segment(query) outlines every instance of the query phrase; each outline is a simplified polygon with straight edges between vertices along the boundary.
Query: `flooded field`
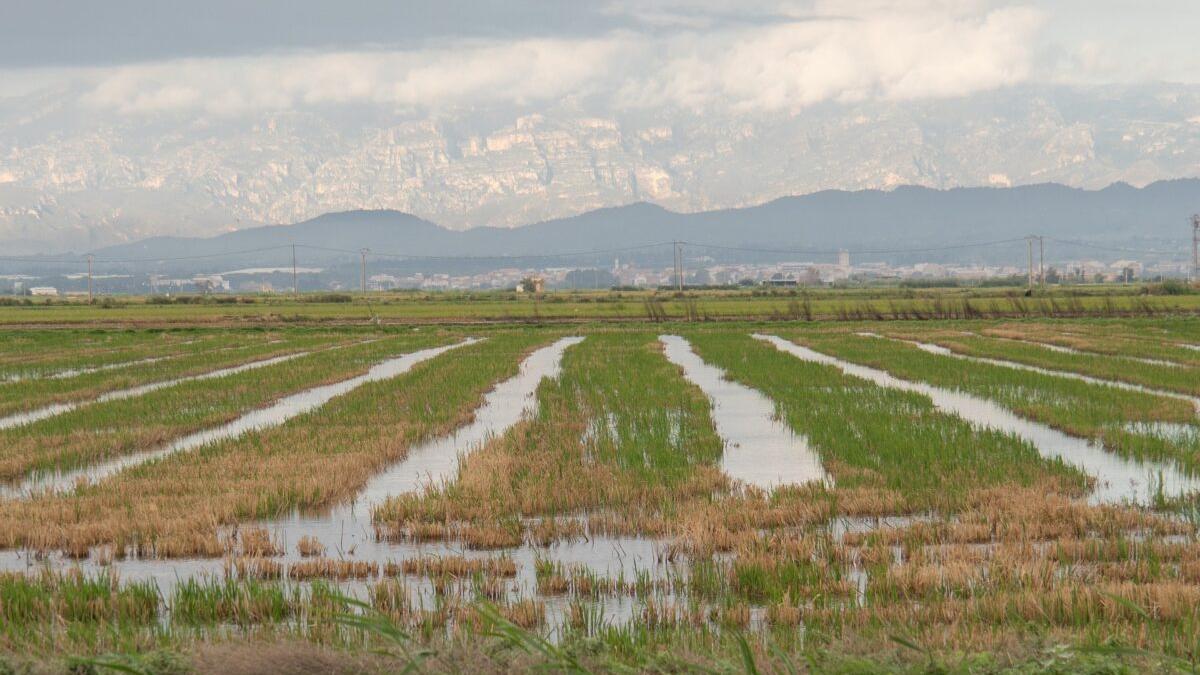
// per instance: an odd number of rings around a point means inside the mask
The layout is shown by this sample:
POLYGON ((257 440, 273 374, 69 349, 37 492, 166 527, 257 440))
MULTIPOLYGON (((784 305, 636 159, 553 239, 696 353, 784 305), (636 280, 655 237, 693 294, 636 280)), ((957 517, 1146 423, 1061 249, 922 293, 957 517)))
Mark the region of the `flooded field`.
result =
POLYGON ((106 393, 90 401, 58 404, 48 406, 27 412, 0 418, 0 429, 24 425, 71 411, 90 403, 100 403, 138 397, 151 392, 173 386, 184 382, 218 378, 281 363, 302 356, 304 352, 300 352, 261 360, 226 368, 222 368, 193 376, 161 381, 106 393))
MULTIPOLYGON (((468 338, 460 343, 426 349, 386 360, 373 366, 363 375, 289 395, 267 407, 251 411, 226 424, 182 436, 161 447, 76 470, 33 476, 15 487, 0 491, 0 497, 11 499, 74 489, 104 479, 130 467, 272 426, 276 426, 292 418, 319 407, 331 400, 369 382, 385 380, 406 372, 416 364, 458 347, 476 342, 476 338, 468 338)), ((146 393, 186 381, 194 381, 226 376, 284 362, 306 354, 297 353, 212 372, 190 378, 144 386, 140 393, 146 393)), ((104 395, 97 402, 137 396, 126 389, 120 396, 104 395)))
POLYGON ((47 403, 0 416, 1 465, 12 478, 0 492, 0 637, 33 650, 72 649, 105 654, 158 639, 205 644, 215 636, 252 643, 264 635, 341 650, 388 646, 393 664, 412 665, 422 649, 496 639, 567 671, 573 658, 695 649, 773 654, 853 653, 905 641, 965 653, 1027 641, 1029 625, 1055 644, 1087 645, 1099 636, 1175 657, 1200 639, 1199 426, 1189 385, 1188 324, 1163 324, 1179 338, 1163 346, 1143 321, 1099 331, 1086 322, 1031 324, 1025 341, 1008 324, 961 321, 590 326, 356 327, 311 334, 281 327, 243 347, 236 336, 129 336, 93 347, 74 364, 51 342, 42 355, 21 340, 21 356, 45 363, 5 382, 47 403))
MULTIPOLYGON (((1070 378, 1089 383, 1141 392, 1189 401, 1200 416, 1200 397, 1186 395, 1174 392, 1121 381, 1103 379, 1075 372, 1060 370, 1054 370, 1033 365, 1000 359, 974 356, 958 353, 949 348, 937 344, 922 342, 912 342, 918 348, 933 354, 948 356, 994 365, 1061 377, 1070 378)), ((1059 353, 1080 354, 1080 352, 1064 348, 1058 348, 1059 353)), ((1174 363, 1158 361, 1157 363, 1174 366, 1174 363)))
POLYGON ((723 471, 734 479, 764 489, 785 485, 800 485, 810 482, 825 482, 829 480, 816 453, 811 449, 805 439, 776 419, 774 404, 756 391, 727 380, 720 370, 704 363, 692 350, 686 340, 677 336, 662 336, 666 357, 683 369, 686 378, 701 389, 712 400, 714 424, 725 444, 721 465, 723 471))
MULTIPOLYGON (((1023 438, 1033 444, 1043 456, 1063 461, 1076 466, 1097 479, 1091 499, 1100 502, 1126 502, 1150 505, 1159 496, 1178 497, 1200 492, 1200 479, 1186 475, 1170 464, 1134 462, 1114 455, 1087 439, 1074 437, 1047 426, 1023 419, 993 402, 950 390, 900 379, 880 370, 846 362, 784 340, 776 336, 755 335, 781 350, 799 358, 834 366, 851 375, 872 381, 877 385, 915 392, 926 396, 940 409, 954 414, 982 428, 991 428, 1023 438)), ((919 343, 919 348, 940 355, 954 355, 934 345, 919 343)))

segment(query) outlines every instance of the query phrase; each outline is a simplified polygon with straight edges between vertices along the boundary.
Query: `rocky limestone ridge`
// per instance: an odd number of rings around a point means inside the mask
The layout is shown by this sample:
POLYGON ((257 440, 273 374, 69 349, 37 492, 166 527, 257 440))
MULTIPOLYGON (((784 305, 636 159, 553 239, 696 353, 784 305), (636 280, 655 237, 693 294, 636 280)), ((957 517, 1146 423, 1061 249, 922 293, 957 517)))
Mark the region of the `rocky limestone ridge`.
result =
POLYGON ((396 209, 454 228, 482 225, 514 226, 644 200, 681 212, 745 206, 830 188, 855 190, 912 184, 938 188, 1054 182, 1094 189, 1121 180, 1140 186, 1159 179, 1200 175, 1200 87, 1162 86, 1118 89, 1023 88, 940 101, 818 106, 785 114, 745 115, 662 110, 634 114, 600 113, 565 104, 542 111, 465 111, 449 113, 316 111, 264 114, 235 119, 101 117, 67 124, 68 108, 50 92, 34 100, 0 100, 0 240, 21 241, 24 248, 83 249, 158 235, 202 236, 258 224, 297 222, 323 213, 357 209, 396 209))

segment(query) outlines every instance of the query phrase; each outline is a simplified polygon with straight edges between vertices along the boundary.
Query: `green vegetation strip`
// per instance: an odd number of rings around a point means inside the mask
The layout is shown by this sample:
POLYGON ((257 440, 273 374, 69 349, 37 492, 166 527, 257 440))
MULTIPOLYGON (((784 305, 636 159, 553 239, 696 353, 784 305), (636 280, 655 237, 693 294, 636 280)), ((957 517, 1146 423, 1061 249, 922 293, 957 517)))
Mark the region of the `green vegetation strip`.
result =
POLYGON ((936 510, 949 512, 959 508, 972 490, 999 485, 1033 485, 1046 480, 1056 481, 1062 489, 1078 494, 1086 488, 1086 477, 1064 463, 1042 459, 1033 446, 1013 436, 990 430, 978 430, 958 417, 938 412, 926 396, 881 387, 844 373, 831 366, 803 362, 745 334, 697 332, 690 336, 701 357, 726 371, 730 378, 759 390, 775 401, 782 419, 810 440, 840 488, 860 487, 883 488, 902 495, 909 510, 936 510))
MULTIPOLYGON (((146 552, 167 556, 224 554, 215 532, 220 525, 281 515, 294 508, 314 507, 351 497, 376 473, 404 456, 408 447, 423 440, 449 432, 468 421, 494 382, 514 375, 524 354, 555 337, 543 332, 505 332, 416 365, 411 371, 386 381, 370 382, 280 426, 216 443, 124 471, 109 480, 63 495, 0 504, 0 545, 80 549, 103 543, 143 547, 146 552), (35 529, 28 526, 32 519, 40 524, 35 529)), ((426 339, 431 342, 446 342, 446 336, 426 339)))
MULTIPOLYGON (((715 465, 720 459, 723 444, 715 434, 709 413, 709 402, 702 392, 682 378, 678 368, 665 360, 657 336, 642 334, 593 335, 565 355, 560 382, 548 384, 545 396, 567 395, 544 409, 563 411, 562 403, 581 412, 590 420, 587 435, 587 457, 629 473, 629 480, 676 483, 686 478, 694 465, 715 465)), ((539 417, 540 424, 553 424, 553 415, 547 413, 539 417)))
MULTIPOLYGON (((1038 322, 1031 324, 1034 328, 1044 325, 1052 326, 1060 334, 1078 334, 1102 338, 1110 336, 1132 341, 1155 342, 1165 341, 1169 344, 1189 344, 1200 343, 1200 322, 1193 316, 1165 316, 1156 318, 1101 319, 1085 321, 1066 321, 1038 322)), ((1018 327, 1026 324, 1022 323, 1001 324, 1001 327, 1018 327)))
MULTIPOLYGON (((924 340, 946 347, 957 353, 979 357, 1006 360, 1053 370, 1078 373, 1097 378, 1112 380, 1191 395, 1200 395, 1200 369, 1185 366, 1134 362, 1120 357, 1086 353, 1066 353, 1049 349, 1040 345, 995 338, 959 335, 939 335, 928 337, 924 340)), ((922 337, 920 333, 904 333, 906 337, 922 337)))
POLYGON ((1142 286, 1061 287, 1029 299, 1013 288, 918 289, 874 286, 857 288, 805 289, 726 288, 683 292, 641 290, 561 291, 532 295, 505 291, 483 292, 406 292, 371 293, 364 297, 339 296, 346 301, 331 302, 326 294, 205 298, 188 298, 187 302, 159 304, 138 296, 113 299, 106 307, 60 301, 35 303, 28 306, 0 306, 0 325, 75 325, 89 323, 156 325, 241 324, 250 319, 267 322, 405 320, 435 322, 480 321, 615 319, 635 320, 770 319, 861 320, 945 319, 1166 316, 1200 312, 1200 295, 1141 295, 1142 286))
POLYGON ((222 339, 206 343, 204 350, 156 362, 132 365, 126 368, 88 373, 65 379, 44 379, 26 380, 0 385, 0 417, 34 410, 55 404, 88 401, 106 393, 192 376, 249 362, 323 347, 352 339, 345 335, 332 335, 325 331, 302 331, 287 334, 282 342, 273 342, 268 334, 255 331, 248 335, 238 331, 222 339))
MULTIPOLYGON (((74 342, 58 346, 52 341, 36 350, 26 350, 0 357, 0 392, 7 383, 34 378, 63 378, 85 374, 76 371, 101 368, 114 369, 136 365, 137 360, 162 359, 197 353, 209 349, 211 344, 221 339, 221 335, 215 332, 200 334, 190 331, 138 331, 129 333, 114 332, 111 339, 74 342)), ((16 336, 11 332, 1 332, 0 340, 16 336)))
POLYGON ((1078 437, 1096 439, 1107 449, 1127 457, 1154 461, 1173 460, 1183 469, 1193 473, 1200 472, 1200 433, 1165 434, 1142 433, 1135 429, 1157 423, 1186 424, 1194 420, 1194 409, 1187 401, 1060 377, 928 353, 911 344, 878 338, 839 333, 785 332, 786 336, 817 350, 845 360, 885 370, 900 378, 957 390, 994 401, 1020 415, 1078 437))
POLYGON ((1127 327, 1107 322, 1103 324, 1071 323, 1069 332, 1063 333, 1055 325, 1037 324, 1022 325, 1008 324, 985 328, 979 332, 986 336, 1028 341, 1032 343, 1057 346, 1094 354, 1164 361, 1192 367, 1200 366, 1200 351, 1188 348, 1170 338, 1167 334, 1155 329, 1130 332, 1127 327), (1086 327, 1086 332, 1078 329, 1086 327))
POLYGON ((294 392, 355 377, 381 361, 447 341, 431 334, 409 334, 322 350, 273 365, 216 378, 186 382, 131 398, 93 404, 27 425, 0 430, 0 443, 6 450, 0 458, 0 480, 12 480, 36 471, 73 469, 110 458, 153 448, 195 431, 215 427, 294 392))
MULTIPOLYGON (((188 580, 163 594, 154 582, 121 582, 109 575, 0 576, 0 666, 7 672, 123 672, 167 674, 216 671, 241 672, 277 671, 280 664, 299 663, 331 672, 547 672, 858 673, 1194 673, 1190 652, 1195 638, 1195 612, 1170 607, 1171 618, 1162 620, 1142 603, 1178 586, 1143 585, 1151 590, 1132 601, 1109 592, 1111 585, 1066 594, 1042 588, 1040 579, 994 569, 1007 583, 1030 586, 1024 593, 959 601, 923 600, 916 608, 792 608, 789 616, 773 604, 768 619, 784 623, 752 629, 722 613, 708 621, 674 617, 675 607, 659 605, 625 621, 605 621, 585 603, 573 602, 569 612, 582 620, 549 641, 541 628, 523 628, 505 617, 505 607, 477 601, 457 608, 466 619, 449 628, 438 609, 414 616, 395 613, 387 604, 392 579, 368 588, 366 603, 353 599, 353 587, 322 581, 305 586, 260 581, 188 580)), ((688 584, 735 592, 744 577, 707 579, 688 584)))
POLYGON ((14 365, 19 366, 26 362, 38 362, 62 357, 71 358, 81 353, 105 353, 159 343, 182 342, 197 337, 197 332, 191 329, 166 331, 131 329, 125 330, 72 328, 34 330, 8 329, 0 332, 0 366, 7 368, 14 365))
POLYGON ((666 361, 655 333, 596 333, 566 351, 559 379, 543 381, 538 390, 539 413, 531 422, 515 427, 506 436, 467 457, 458 480, 433 493, 396 496, 376 510, 376 520, 396 528, 411 522, 472 521, 490 526, 499 523, 516 544, 521 540, 518 515, 557 514, 595 509, 630 512, 643 509, 660 513, 672 513, 679 499, 708 494, 724 482, 715 468, 724 447, 709 416, 709 401, 700 390, 684 380, 678 368, 666 361))

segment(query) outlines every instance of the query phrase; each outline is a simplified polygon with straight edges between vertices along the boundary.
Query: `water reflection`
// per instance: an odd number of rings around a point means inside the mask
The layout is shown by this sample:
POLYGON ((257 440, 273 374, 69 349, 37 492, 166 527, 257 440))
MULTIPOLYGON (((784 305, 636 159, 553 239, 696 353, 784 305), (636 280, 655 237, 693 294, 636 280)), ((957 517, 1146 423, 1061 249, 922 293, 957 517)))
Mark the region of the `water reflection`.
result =
POLYGON ((1008 360, 968 355, 955 352, 941 345, 910 340, 899 340, 912 344, 920 349, 929 353, 980 363, 1075 380, 1093 384, 1182 400, 1190 402, 1200 415, 1200 398, 1177 392, 1152 388, 1137 384, 1114 380, 1110 380, 1068 371, 1054 370, 1008 360))
POLYGON ((32 476, 16 487, 0 490, 0 496, 17 497, 71 490, 81 483, 97 482, 126 468, 265 428, 279 425, 291 418, 318 408, 330 400, 367 383, 391 378, 408 371, 417 364, 456 348, 477 342, 473 337, 459 343, 421 350, 384 361, 370 368, 365 374, 335 383, 306 390, 288 396, 265 408, 253 410, 226 424, 180 437, 164 446, 149 451, 123 456, 104 463, 74 470, 32 476))
MULTIPOLYGON (((426 485, 452 479, 460 457, 512 427, 537 409, 536 390, 543 378, 557 378, 565 349, 582 341, 581 337, 568 337, 535 351, 521 363, 519 374, 501 383, 485 396, 484 404, 475 411, 473 422, 452 434, 412 448, 407 457, 374 477, 353 500, 318 515, 296 512, 279 519, 242 525, 247 528, 265 527, 285 554, 272 560, 291 563, 302 559, 297 545, 302 537, 318 543, 328 557, 383 562, 430 555, 459 555, 473 559, 491 557, 502 551, 471 551, 450 542, 398 542, 377 537, 371 511, 389 496, 414 491, 426 485)), ((631 575, 654 564, 658 542, 646 539, 593 537, 589 540, 557 543, 548 548, 527 545, 503 550, 518 563, 520 582, 533 587, 535 558, 551 554, 558 562, 583 564, 595 572, 606 574, 624 571, 631 575)), ((172 588, 178 579, 224 575, 225 561, 218 559, 159 560, 119 559, 110 566, 125 580, 154 580, 163 588, 172 588)), ((0 570, 21 570, 48 564, 56 567, 76 564, 57 555, 40 562, 28 551, 0 552, 0 570)), ((410 354, 377 366, 375 377, 392 377, 423 359, 471 342, 465 342, 410 354)), ((94 558, 78 562, 86 570, 100 569, 94 558)))
POLYGON ((1171 464, 1135 461, 1117 456, 1086 440, 1067 435, 1055 429, 1020 417, 991 401, 963 393, 898 378, 884 371, 844 361, 774 336, 755 334, 756 338, 769 342, 780 350, 804 360, 836 367, 847 374, 870 381, 878 385, 921 394, 929 397, 938 409, 958 416, 978 427, 990 428, 1015 435, 1031 443, 1043 457, 1060 459, 1079 468, 1098 479, 1090 500, 1097 503, 1130 502, 1151 505, 1158 496, 1171 497, 1181 496, 1200 490, 1200 481, 1184 474, 1171 464))
POLYGON ((105 393, 93 399, 52 405, 26 412, 0 417, 0 429, 20 426, 65 413, 87 405, 137 397, 154 391, 184 383, 219 378, 288 361, 312 353, 307 351, 303 351, 250 362, 230 367, 219 369, 196 375, 150 383, 126 389, 105 393))
POLYGON ((667 358, 683 369, 685 377, 708 396, 712 405, 712 417, 718 433, 725 443, 721 469, 732 478, 768 490, 780 485, 801 484, 813 481, 833 482, 822 467, 819 457, 809 446, 805 438, 798 435, 776 418, 776 405, 760 392, 726 378, 723 371, 704 362, 685 339, 679 336, 665 335, 660 337, 667 358))

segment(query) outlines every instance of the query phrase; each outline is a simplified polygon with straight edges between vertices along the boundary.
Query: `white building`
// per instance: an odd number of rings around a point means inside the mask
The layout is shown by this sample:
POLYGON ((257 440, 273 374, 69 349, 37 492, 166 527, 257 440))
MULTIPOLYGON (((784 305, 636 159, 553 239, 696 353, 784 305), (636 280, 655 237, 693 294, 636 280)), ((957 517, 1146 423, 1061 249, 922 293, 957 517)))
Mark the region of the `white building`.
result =
POLYGON ((199 292, 208 293, 216 291, 230 291, 230 283, 220 275, 198 275, 192 278, 192 282, 199 292))
POLYGON ((59 293, 58 289, 54 287, 44 286, 39 286, 37 287, 31 287, 29 290, 30 294, 34 296, 42 296, 57 297, 59 293))

